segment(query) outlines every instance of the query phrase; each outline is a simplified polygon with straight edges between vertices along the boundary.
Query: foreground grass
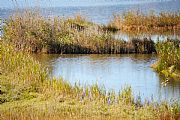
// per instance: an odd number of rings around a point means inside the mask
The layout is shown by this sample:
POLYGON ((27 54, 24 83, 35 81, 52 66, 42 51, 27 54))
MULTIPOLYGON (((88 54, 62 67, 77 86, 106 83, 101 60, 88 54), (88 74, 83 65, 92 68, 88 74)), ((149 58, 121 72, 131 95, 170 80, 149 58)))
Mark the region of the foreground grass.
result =
POLYGON ((3 40, 0 43, 0 57, 1 61, 0 82, 0 119, 6 119, 4 120, 13 119, 23 120, 25 119, 29 120, 34 119, 42 120, 47 119, 99 119, 145 119, 163 120, 178 119, 180 111, 179 105, 175 103, 170 105, 166 103, 154 103, 146 102, 142 104, 139 100, 134 100, 132 93, 131 88, 127 87, 118 94, 116 94, 113 92, 108 92, 100 88, 96 85, 87 87, 85 88, 78 85, 72 86, 67 83, 61 79, 57 80, 49 79, 47 76, 47 72, 45 68, 26 53, 19 51, 13 46, 3 40))
POLYGON ((163 74, 167 77, 169 77, 173 78, 177 80, 180 80, 180 61, 179 63, 180 59, 180 41, 178 40, 169 40, 165 41, 159 41, 156 45, 156 47, 159 59, 157 63, 152 66, 159 72, 163 74))

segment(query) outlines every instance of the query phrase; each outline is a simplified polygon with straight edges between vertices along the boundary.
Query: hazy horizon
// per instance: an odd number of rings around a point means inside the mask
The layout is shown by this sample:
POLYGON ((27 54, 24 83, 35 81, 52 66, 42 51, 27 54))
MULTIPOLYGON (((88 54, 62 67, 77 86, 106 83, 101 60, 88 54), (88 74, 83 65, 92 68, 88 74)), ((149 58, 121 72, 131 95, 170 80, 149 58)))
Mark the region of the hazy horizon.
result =
POLYGON ((44 7, 59 7, 80 6, 102 6, 111 5, 132 4, 139 4, 153 2, 162 2, 173 1, 171 0, 133 0, 129 1, 125 0, 90 0, 92 1, 86 0, 68 0, 70 1, 62 0, 17 0, 1 0, 1 3, 0 8, 12 8, 16 6, 21 7, 19 8, 29 7, 33 7, 37 6, 44 7))

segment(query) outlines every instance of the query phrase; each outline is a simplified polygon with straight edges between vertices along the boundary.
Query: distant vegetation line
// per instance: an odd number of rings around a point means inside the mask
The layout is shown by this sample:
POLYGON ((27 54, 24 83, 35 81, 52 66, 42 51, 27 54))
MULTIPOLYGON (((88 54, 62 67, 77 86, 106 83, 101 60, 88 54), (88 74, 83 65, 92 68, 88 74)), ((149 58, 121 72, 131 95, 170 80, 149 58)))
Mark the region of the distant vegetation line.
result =
POLYGON ((158 14, 153 11, 150 11, 146 14, 145 14, 138 10, 134 10, 136 11, 129 11, 122 14, 124 15, 117 15, 119 14, 114 15, 114 20, 113 18, 109 24, 108 24, 107 28, 115 29, 120 30, 126 31, 149 32, 154 32, 169 31, 173 31, 177 33, 180 31, 180 12, 164 12, 158 13, 158 14))

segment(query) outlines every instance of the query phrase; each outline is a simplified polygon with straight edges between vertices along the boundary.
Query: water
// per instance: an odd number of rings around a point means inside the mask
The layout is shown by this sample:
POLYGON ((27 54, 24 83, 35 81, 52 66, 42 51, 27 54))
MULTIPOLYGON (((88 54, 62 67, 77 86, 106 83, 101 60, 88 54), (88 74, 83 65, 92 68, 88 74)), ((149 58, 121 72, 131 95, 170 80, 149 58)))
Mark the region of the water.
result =
POLYGON ((0 18, 6 18, 13 13, 13 9, 15 6, 19 6, 20 8, 25 7, 31 7, 40 6, 43 14, 46 16, 58 16, 71 17, 76 14, 81 14, 91 21, 101 24, 106 24, 113 18, 113 14, 121 14, 126 11, 138 9, 145 13, 149 11, 149 10, 153 10, 157 13, 161 12, 162 11, 179 11, 180 9, 180 2, 179 0, 175 1, 171 1, 155 2, 151 2, 140 0, 142 1, 136 0, 132 1, 122 0, 75 0, 68 0, 70 1, 64 0, 18 0, 18 5, 16 5, 16 3, 11 0, 1 0, 0 9, 0 18), (27 2, 22 2, 24 1, 29 1, 27 2))
POLYGON ((169 33, 156 33, 158 32, 154 33, 148 33, 150 34, 146 33, 132 34, 131 34, 120 31, 116 32, 118 33, 113 34, 113 38, 118 39, 116 40, 121 40, 128 41, 134 39, 132 38, 137 38, 142 39, 147 38, 153 40, 155 42, 159 41, 157 40, 161 41, 168 40, 166 39, 180 40, 180 34, 174 31, 172 31, 169 33))
POLYGON ((166 84, 167 85, 162 84, 164 78, 159 76, 150 66, 157 61, 156 55, 41 55, 35 57, 42 62, 41 63, 45 64, 49 66, 51 72, 50 76, 57 78, 62 78, 69 82, 72 86, 76 83, 80 83, 81 85, 86 86, 92 85, 97 83, 99 86, 103 87, 107 90, 115 90, 116 94, 126 86, 131 86, 134 94, 136 96, 140 95, 143 100, 148 99, 149 101, 153 97, 155 101, 162 101, 166 100, 167 101, 176 100, 180 101, 180 81, 172 81, 166 84))

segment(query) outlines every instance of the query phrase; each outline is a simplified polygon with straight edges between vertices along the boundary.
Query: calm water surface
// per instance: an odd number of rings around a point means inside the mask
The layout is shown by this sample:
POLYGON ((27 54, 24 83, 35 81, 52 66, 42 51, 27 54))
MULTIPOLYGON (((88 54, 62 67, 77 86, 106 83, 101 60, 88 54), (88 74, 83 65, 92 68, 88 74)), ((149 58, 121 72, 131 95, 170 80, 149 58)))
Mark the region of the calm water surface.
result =
POLYGON ((113 33, 113 38, 118 39, 116 40, 121 40, 128 41, 134 39, 132 38, 137 38, 142 39, 147 38, 153 40, 155 42, 159 41, 157 40, 163 41, 168 39, 179 40, 180 40, 180 32, 177 33, 177 31, 172 31, 168 33, 138 33, 137 35, 137 32, 133 32, 136 34, 133 34, 127 33, 120 31, 118 32, 114 34, 113 33))
POLYGON ((166 84, 166 85, 161 83, 165 80, 157 74, 150 66, 150 65, 154 63, 157 59, 155 55, 41 55, 35 57, 43 63, 47 65, 51 68, 51 72, 50 76, 57 78, 62 78, 66 80, 71 84, 79 83, 84 86, 92 85, 97 83, 99 86, 103 87, 107 90, 115 90, 117 94, 120 90, 126 86, 131 86, 135 96, 140 95, 143 100, 146 99, 151 100, 152 96, 155 101, 159 101, 168 100, 168 101, 175 100, 180 100, 180 82, 176 81, 172 81, 166 84))
MULTIPOLYGON (((157 13, 164 11, 180 11, 180 1, 178 0, 174 1, 168 0, 161 2, 150 2, 142 0, 134 0, 130 1, 124 0, 67 0, 17 0, 18 4, 18 5, 14 2, 15 0, 1 0, 0 3, 0 18, 6 18, 13 13, 15 6, 18 6, 20 7, 18 8, 27 7, 31 7, 40 6, 41 8, 42 13, 46 16, 58 16, 71 17, 75 15, 76 14, 80 14, 86 17, 91 21, 102 24, 106 24, 107 23, 113 18, 113 14, 121 14, 126 11, 132 10, 136 10, 138 9, 145 13, 151 10, 153 10, 157 13), (22 2, 25 1, 27 2, 22 2)), ((151 1, 155 1, 157 0, 153 0, 151 1)))

